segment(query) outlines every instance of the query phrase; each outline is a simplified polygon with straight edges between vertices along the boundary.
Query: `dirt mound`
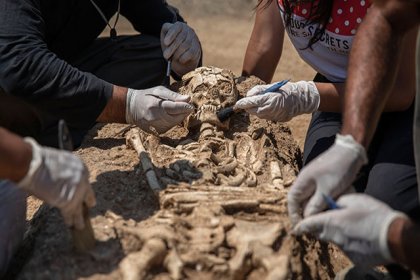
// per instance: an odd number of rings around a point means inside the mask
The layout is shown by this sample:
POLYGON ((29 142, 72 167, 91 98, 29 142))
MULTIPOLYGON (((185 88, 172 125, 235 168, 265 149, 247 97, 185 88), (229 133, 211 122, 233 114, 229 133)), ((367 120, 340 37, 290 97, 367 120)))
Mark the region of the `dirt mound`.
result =
POLYGON ((214 68, 200 68, 183 81, 180 88, 181 93, 200 97, 195 122, 186 122, 184 127, 177 127, 160 137, 142 132, 135 128, 115 124, 98 127, 91 132, 77 153, 85 162, 91 171, 91 181, 97 197, 97 205, 90 214, 97 241, 96 249, 82 255, 74 251, 69 231, 63 224, 57 210, 43 207, 32 221, 27 246, 20 251, 23 267, 17 279, 278 279, 330 279, 338 269, 343 268, 342 261, 333 249, 316 241, 291 237, 286 205, 287 188, 294 180, 301 163, 301 154, 286 125, 255 119, 242 112, 235 114, 227 124, 213 122, 215 112, 226 105, 221 98, 218 102, 210 95, 203 93, 235 89, 241 97, 253 86, 262 82, 254 77, 240 82, 229 78, 230 72, 214 68))

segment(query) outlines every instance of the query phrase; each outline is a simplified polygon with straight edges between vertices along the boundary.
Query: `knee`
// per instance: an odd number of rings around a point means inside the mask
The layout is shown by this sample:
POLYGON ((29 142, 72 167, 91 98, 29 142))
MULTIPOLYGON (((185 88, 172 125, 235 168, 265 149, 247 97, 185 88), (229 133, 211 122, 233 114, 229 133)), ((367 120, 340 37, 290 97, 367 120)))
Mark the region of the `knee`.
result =
POLYGON ((369 173, 368 182, 365 191, 365 193, 370 195, 384 202, 394 209, 405 213, 411 216, 415 216, 420 213, 419 198, 417 183, 416 171, 414 166, 385 163, 381 163, 374 166, 369 173))
POLYGON ((305 142, 305 146, 303 158, 303 165, 305 166, 309 163, 314 159, 323 153, 333 145, 335 140, 335 135, 327 137, 325 137, 317 139, 312 145, 308 145, 305 142))

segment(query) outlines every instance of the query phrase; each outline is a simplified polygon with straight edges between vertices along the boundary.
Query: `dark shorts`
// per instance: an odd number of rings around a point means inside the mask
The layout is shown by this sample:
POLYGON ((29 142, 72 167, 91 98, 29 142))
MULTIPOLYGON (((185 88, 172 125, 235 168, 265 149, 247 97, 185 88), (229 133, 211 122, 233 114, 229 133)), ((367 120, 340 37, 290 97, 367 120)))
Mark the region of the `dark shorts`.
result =
MULTIPOLYGON (((414 106, 405 111, 401 112, 383 113, 368 152, 369 163, 363 167, 354 184, 357 191, 366 193, 386 203, 395 209, 403 212, 407 214, 418 222, 420 221, 420 211, 413 143, 413 128, 414 106)), ((314 112, 306 137, 304 149, 304 166, 313 159, 328 149, 334 143, 336 134, 340 132, 342 124, 341 114, 337 113, 321 112, 314 112)))

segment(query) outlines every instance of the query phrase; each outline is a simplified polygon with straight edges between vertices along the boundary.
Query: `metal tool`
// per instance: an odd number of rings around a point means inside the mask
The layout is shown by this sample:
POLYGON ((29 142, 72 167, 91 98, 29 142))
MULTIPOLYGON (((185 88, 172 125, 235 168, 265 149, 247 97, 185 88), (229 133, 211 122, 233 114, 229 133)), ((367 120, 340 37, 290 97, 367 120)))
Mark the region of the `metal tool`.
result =
MULTIPOLYGON (((76 250, 81 252, 85 252, 90 250, 94 248, 95 244, 95 239, 94 234, 90 220, 88 207, 83 203, 83 217, 85 226, 81 231, 73 227, 71 228, 71 232, 76 250)), ((58 145, 61 150, 73 151, 73 145, 71 135, 65 121, 63 120, 59 120, 58 127, 58 145)))
POLYGON ((165 77, 162 83, 162 85, 168 88, 169 88, 170 84, 171 65, 171 60, 170 58, 167 62, 166 76, 165 77))
MULTIPOLYGON (((223 122, 230 118, 237 110, 234 109, 234 105, 230 107, 224 108, 217 112, 217 116, 220 121, 223 122)), ((288 82, 290 81, 290 79, 286 79, 276 83, 271 86, 263 91, 257 94, 257 95, 261 95, 265 94, 269 92, 276 92, 283 86, 288 82)))
POLYGON ((58 145, 61 150, 72 151, 73 149, 73 145, 71 136, 65 121, 61 119, 58 123, 58 145))

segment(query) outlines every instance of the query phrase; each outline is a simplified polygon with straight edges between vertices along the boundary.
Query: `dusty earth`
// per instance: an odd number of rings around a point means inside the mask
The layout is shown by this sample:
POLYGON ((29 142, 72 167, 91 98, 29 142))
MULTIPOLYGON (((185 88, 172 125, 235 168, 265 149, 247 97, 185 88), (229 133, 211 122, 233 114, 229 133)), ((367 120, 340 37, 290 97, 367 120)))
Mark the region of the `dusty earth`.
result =
MULTIPOLYGON (((29 227, 24 245, 9 276, 21 279, 194 279, 199 278, 207 279, 331 279, 336 272, 350 263, 334 248, 311 240, 290 238, 285 205, 285 193, 300 168, 301 156, 309 116, 299 116, 284 126, 252 118, 244 114, 232 116, 230 127, 212 122, 204 131, 200 122, 193 121, 170 131, 161 138, 131 130, 127 126, 115 124, 95 127, 89 134, 82 146, 76 153, 85 161, 91 172, 91 181, 97 195, 98 204, 90 213, 97 243, 92 253, 84 254, 75 252, 69 230, 64 226, 57 211, 44 205, 39 210, 40 202, 33 198, 28 199, 28 221, 29 227), (132 135, 141 142, 152 161, 154 171, 161 191, 152 190, 146 175, 150 170, 140 164, 138 152, 125 143, 132 135), (231 157, 237 162, 226 162, 231 157)), ((246 47, 252 27, 254 1, 237 0, 233 1, 172 0, 196 31, 202 43, 204 52, 204 65, 213 65, 232 70, 233 76, 239 76, 246 47)), ((288 78, 293 80, 310 79, 315 73, 300 60, 289 41, 285 39, 285 49, 273 80, 288 78)), ((249 88, 261 81, 254 79, 240 83, 236 78, 238 95, 244 95, 249 88)), ((119 23, 119 34, 133 34, 131 26, 123 18, 119 23)), ((192 93, 191 88, 179 90, 187 95, 192 93)))
POLYGON ((228 70, 206 67, 184 76, 182 84, 175 85, 180 93, 190 95, 198 109, 185 123, 160 136, 148 134, 130 126, 111 124, 93 129, 77 152, 91 171, 91 181, 97 197, 97 206, 89 213, 97 242, 95 248, 87 253, 79 253, 74 248, 69 230, 64 226, 57 210, 43 206, 32 219, 26 242, 17 259, 17 279, 246 279, 329 279, 348 263, 334 248, 316 241, 291 236, 286 204, 286 194, 301 165, 301 152, 287 125, 260 120, 245 113, 237 113, 223 123, 215 118, 215 111, 232 104, 252 87, 263 82, 257 78, 238 79, 228 70))

